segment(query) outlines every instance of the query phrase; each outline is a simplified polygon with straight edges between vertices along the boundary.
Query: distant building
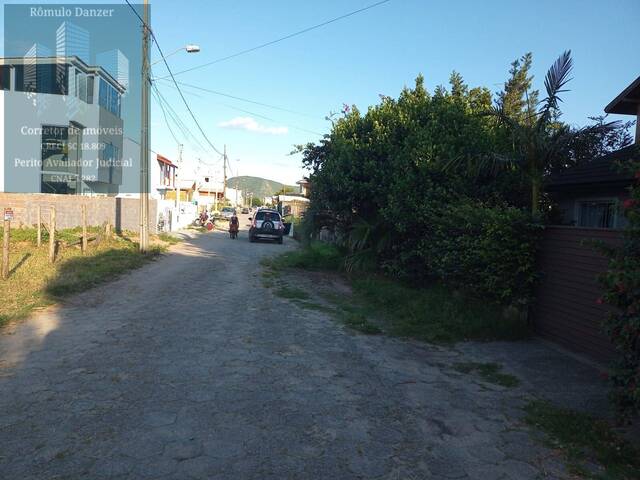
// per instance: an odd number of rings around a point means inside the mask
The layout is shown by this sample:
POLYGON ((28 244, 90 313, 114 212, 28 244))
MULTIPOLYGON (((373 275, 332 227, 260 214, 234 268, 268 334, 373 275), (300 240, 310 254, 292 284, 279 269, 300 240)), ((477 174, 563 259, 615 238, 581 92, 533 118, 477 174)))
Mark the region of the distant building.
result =
POLYGON ((233 188, 227 187, 225 191, 225 198, 230 202, 232 206, 236 207, 244 205, 244 200, 243 191, 239 189, 235 189, 233 188))
POLYGON ((300 195, 277 195, 273 203, 277 206, 278 211, 284 216, 302 217, 308 208, 310 201, 308 198, 300 195))
MULTIPOLYGON (((163 200, 167 199, 168 192, 174 192, 176 188, 177 166, 169 159, 157 153, 155 162, 151 162, 150 174, 151 184, 151 196, 163 200)), ((172 197, 175 199, 175 192, 172 197)))
POLYGON ((222 181, 216 181, 212 175, 204 175, 198 179, 197 185, 197 189, 195 197, 199 208, 205 207, 209 209, 217 207, 224 202, 224 186, 222 181))
POLYGON ((295 183, 299 185, 300 189, 299 193, 305 197, 309 197, 310 193, 310 181, 306 178, 304 178, 295 183))

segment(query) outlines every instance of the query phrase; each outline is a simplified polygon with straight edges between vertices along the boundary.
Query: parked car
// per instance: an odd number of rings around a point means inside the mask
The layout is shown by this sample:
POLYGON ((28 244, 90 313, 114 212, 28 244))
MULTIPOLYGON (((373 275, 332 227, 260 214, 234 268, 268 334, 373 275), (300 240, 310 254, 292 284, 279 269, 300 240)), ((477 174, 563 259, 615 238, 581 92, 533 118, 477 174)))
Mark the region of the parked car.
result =
POLYGON ((244 214, 249 214, 250 212, 249 208, 245 207, 243 209, 242 207, 241 213, 244 214))
POLYGON ((222 216, 224 219, 229 220, 232 216, 236 214, 236 209, 232 207, 224 207, 221 212, 222 216))
POLYGON ((261 209, 256 212, 254 217, 249 219, 253 221, 252 222, 249 232, 249 241, 253 242, 257 239, 261 239, 261 238, 274 240, 281 244, 283 243, 284 227, 281 216, 277 211, 270 209, 261 209))

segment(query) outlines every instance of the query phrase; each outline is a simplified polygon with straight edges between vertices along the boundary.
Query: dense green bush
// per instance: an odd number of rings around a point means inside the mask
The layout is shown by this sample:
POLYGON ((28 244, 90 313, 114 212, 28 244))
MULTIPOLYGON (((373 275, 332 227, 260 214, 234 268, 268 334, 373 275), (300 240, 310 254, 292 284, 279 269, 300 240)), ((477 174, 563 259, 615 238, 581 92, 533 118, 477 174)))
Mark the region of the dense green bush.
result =
POLYGON ((426 274, 440 279, 443 283, 470 291, 474 296, 494 302, 522 307, 529 304, 535 279, 535 253, 540 226, 531 221, 529 214, 516 208, 502 205, 492 206, 470 201, 443 205, 437 215, 433 215, 429 235, 421 239, 417 247, 417 257, 422 260, 426 274))

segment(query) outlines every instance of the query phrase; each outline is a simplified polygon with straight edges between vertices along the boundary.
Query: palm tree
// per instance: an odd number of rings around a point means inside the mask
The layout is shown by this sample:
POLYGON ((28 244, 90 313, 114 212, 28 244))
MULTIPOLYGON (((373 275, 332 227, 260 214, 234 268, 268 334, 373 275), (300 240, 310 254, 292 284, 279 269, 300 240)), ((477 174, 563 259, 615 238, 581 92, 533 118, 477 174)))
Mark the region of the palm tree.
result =
POLYGON ((590 147, 602 141, 603 137, 620 126, 620 121, 606 123, 602 121, 594 125, 576 129, 558 121, 561 114, 559 105, 562 101, 560 94, 569 91, 564 88, 570 80, 573 63, 569 49, 557 59, 546 74, 544 84, 547 95, 541 102, 529 102, 529 92, 525 92, 527 99, 525 103, 527 109, 526 114, 518 119, 515 115, 506 112, 503 105, 498 104, 488 113, 497 118, 500 124, 505 127, 509 135, 511 146, 510 152, 506 154, 496 154, 482 162, 481 169, 510 167, 521 168, 529 178, 531 183, 532 214, 536 215, 539 211, 540 198, 545 176, 555 167, 566 167, 588 158, 595 149, 590 147))

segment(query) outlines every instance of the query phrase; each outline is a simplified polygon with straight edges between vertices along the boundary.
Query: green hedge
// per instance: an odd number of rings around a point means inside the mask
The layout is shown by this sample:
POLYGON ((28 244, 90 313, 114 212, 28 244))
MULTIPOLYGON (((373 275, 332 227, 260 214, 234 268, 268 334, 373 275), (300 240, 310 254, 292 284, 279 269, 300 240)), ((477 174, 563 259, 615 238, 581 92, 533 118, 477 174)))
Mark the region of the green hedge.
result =
POLYGON ((421 259, 426 273, 448 285, 468 291, 477 297, 507 305, 526 306, 531 300, 533 287, 536 279, 535 268, 535 255, 541 227, 531 221, 530 215, 516 208, 507 206, 492 206, 470 201, 463 201, 442 206, 431 213, 428 232, 417 245, 416 256, 421 259))

